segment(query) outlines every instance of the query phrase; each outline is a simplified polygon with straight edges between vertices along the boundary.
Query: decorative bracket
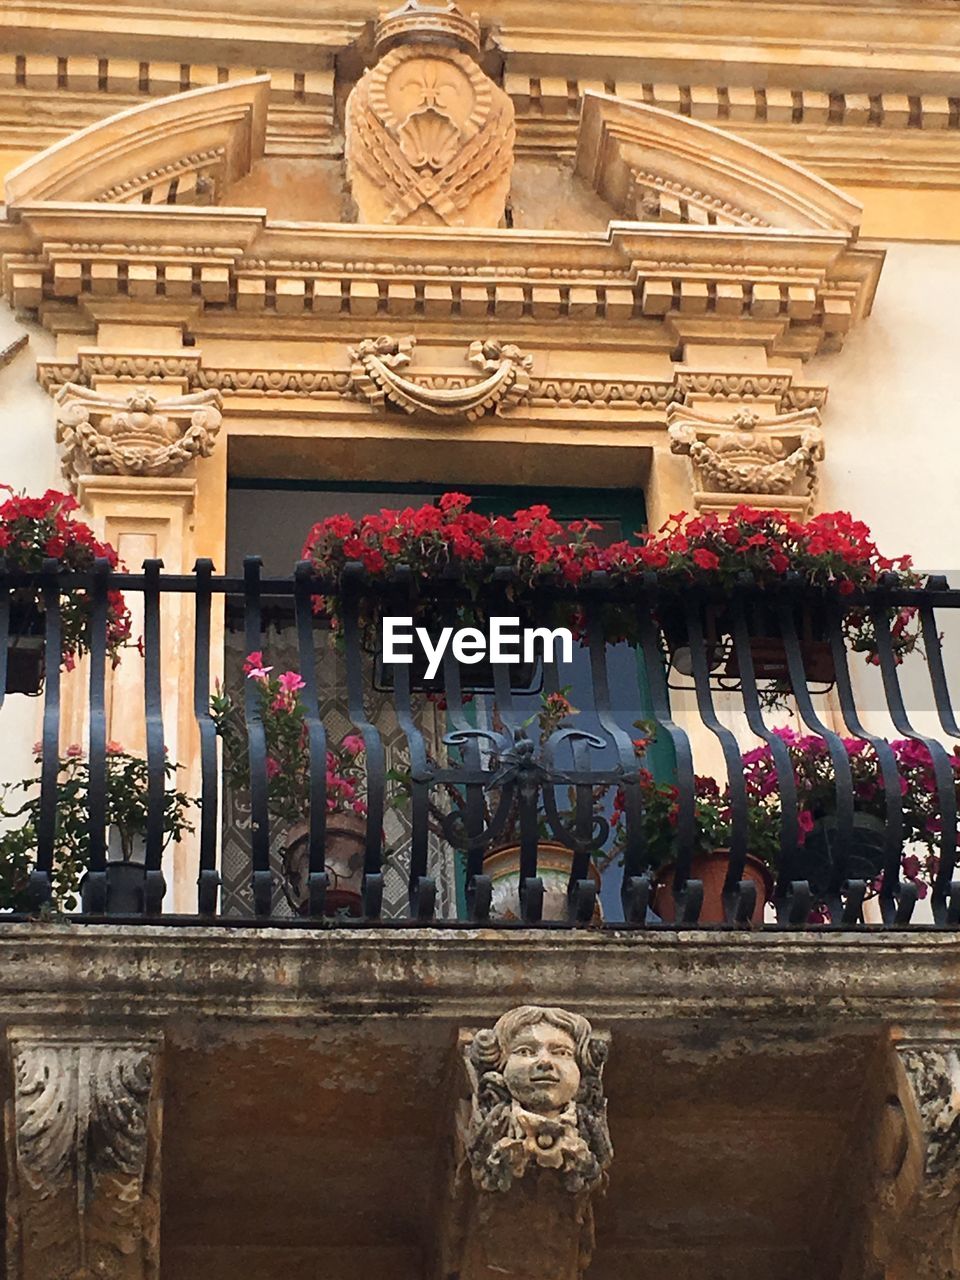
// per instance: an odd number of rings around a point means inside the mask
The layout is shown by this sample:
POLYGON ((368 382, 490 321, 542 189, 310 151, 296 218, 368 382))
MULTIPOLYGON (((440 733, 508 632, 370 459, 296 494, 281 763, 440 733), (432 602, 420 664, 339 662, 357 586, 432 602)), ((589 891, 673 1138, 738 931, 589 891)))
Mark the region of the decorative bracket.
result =
POLYGON ((592 1199, 605 1188, 612 1155, 601 1076, 609 1047, 609 1036, 594 1033, 587 1019, 563 1009, 523 1006, 505 1013, 492 1029, 461 1033, 460 1051, 463 1092, 469 1095, 460 1103, 455 1142, 457 1164, 451 1180, 455 1209, 444 1249, 443 1274, 455 1274, 462 1280, 490 1280, 508 1274, 516 1280, 579 1280, 591 1260, 594 1236, 592 1199))
POLYGON ((514 345, 494 340, 475 340, 469 347, 467 360, 483 375, 479 381, 461 388, 434 388, 403 376, 402 371, 410 365, 416 343, 412 336, 397 339, 385 336, 377 339, 366 339, 349 351, 353 364, 345 394, 355 395, 380 408, 389 400, 409 414, 423 412, 439 417, 463 416, 472 421, 492 410, 497 414, 524 401, 529 394, 532 357, 524 354, 514 345))
POLYGON ((716 417, 689 406, 671 405, 666 413, 672 453, 689 456, 694 470, 695 502, 699 510, 724 510, 740 501, 763 507, 779 505, 807 514, 817 489, 817 464, 825 456, 819 410, 812 408, 763 418, 745 405, 724 417, 716 417))
POLYGON ((147 387, 138 387, 122 396, 113 396, 69 382, 57 394, 58 441, 64 446, 63 472, 73 483, 81 475, 172 476, 182 471, 194 458, 210 456, 222 423, 220 393, 213 389, 161 400, 147 387))
POLYGON ((8 1174, 7 1209, 7 1276, 12 1280, 156 1280, 159 1275, 159 1042, 151 1037, 139 1038, 99 1031, 84 1034, 15 1030, 8 1033, 13 1070, 13 1097, 5 1109, 8 1174))

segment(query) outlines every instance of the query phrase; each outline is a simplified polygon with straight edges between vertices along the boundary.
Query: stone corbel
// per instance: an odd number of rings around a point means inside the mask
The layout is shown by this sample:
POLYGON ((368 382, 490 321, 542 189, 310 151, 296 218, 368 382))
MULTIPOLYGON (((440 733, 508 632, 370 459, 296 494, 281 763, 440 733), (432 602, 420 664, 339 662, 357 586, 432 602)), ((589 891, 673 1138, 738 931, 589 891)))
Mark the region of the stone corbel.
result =
POLYGON ((13 1096, 6 1106, 7 1194, 7 1276, 12 1280, 156 1280, 159 1274, 160 1134, 159 1041, 107 1031, 68 1032, 12 1030, 8 1036, 12 1062, 13 1096))
POLYGON ((594 1243, 593 1198, 604 1190, 613 1154, 608 1128, 602 1074, 609 1047, 609 1036, 595 1033, 586 1018, 560 1009, 523 1006, 503 1014, 492 1030, 463 1031, 459 1043, 460 1100, 455 1128, 451 1223, 440 1249, 440 1273, 464 1280, 490 1280, 508 1275, 515 1280, 579 1280, 590 1261, 594 1243))
POLYGON ((498 414, 524 400, 529 394, 532 357, 524 354, 514 345, 494 340, 475 340, 469 347, 467 360, 481 375, 479 380, 462 387, 434 387, 429 379, 415 381, 403 375, 411 362, 416 343, 412 336, 399 339, 385 337, 364 340, 349 352, 353 362, 349 383, 343 393, 358 397, 379 408, 389 401, 410 414, 421 412, 440 417, 462 416, 473 421, 491 410, 498 414))
POLYGON ((113 475, 147 477, 167 477, 177 475, 198 457, 210 457, 222 423, 220 394, 215 389, 159 399, 151 388, 139 386, 109 394, 70 382, 57 391, 57 438, 63 449, 63 471, 74 485, 80 475, 113 475))
POLYGON ((666 413, 672 453, 689 456, 693 468, 695 506, 701 511, 727 512, 739 503, 790 510, 800 516, 808 515, 817 491, 817 465, 824 457, 820 413, 814 408, 762 417, 744 403, 718 414, 687 406, 671 405, 666 413))
POLYGON ((893 1046, 890 1086, 874 1131, 872 1159, 873 1179, 867 1197, 868 1208, 862 1258, 847 1260, 855 1265, 850 1274, 862 1274, 870 1280, 955 1280, 960 1274, 960 1038, 949 1036, 933 1039, 903 1040, 893 1046))

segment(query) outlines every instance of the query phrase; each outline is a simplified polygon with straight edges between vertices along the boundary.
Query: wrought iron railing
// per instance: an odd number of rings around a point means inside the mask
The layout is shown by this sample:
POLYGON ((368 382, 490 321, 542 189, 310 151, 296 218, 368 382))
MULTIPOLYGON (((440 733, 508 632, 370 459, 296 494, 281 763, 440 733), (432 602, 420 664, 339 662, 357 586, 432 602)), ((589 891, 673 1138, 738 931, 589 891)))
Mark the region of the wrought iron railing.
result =
MULTIPOLYGON (((654 880, 647 869, 632 715, 646 715, 672 750, 677 798, 675 861, 669 893, 676 926, 696 926, 702 911, 703 885, 691 875, 696 838, 693 734, 715 738, 726 766, 730 809, 729 865, 722 892, 724 923, 743 926, 756 917, 757 884, 743 872, 749 852, 749 819, 743 753, 758 742, 768 743, 776 772, 782 816, 771 916, 777 927, 804 927, 816 902, 828 927, 862 927, 865 897, 875 894, 880 924, 904 928, 914 917, 918 889, 902 876, 904 797, 890 737, 871 732, 854 676, 843 620, 851 610, 864 610, 873 624, 884 718, 897 736, 923 744, 933 768, 941 830, 929 915, 932 927, 954 927, 960 920, 960 883, 955 882, 957 798, 955 765, 944 742, 960 737, 949 691, 941 623, 960 607, 960 593, 938 577, 915 591, 882 586, 868 596, 839 596, 790 581, 774 592, 746 584, 722 597, 694 585, 679 597, 648 576, 626 589, 597 574, 576 588, 551 580, 522 599, 526 615, 536 621, 562 600, 580 606, 579 662, 589 699, 588 729, 565 723, 540 741, 530 713, 530 671, 517 691, 508 666, 491 667, 490 692, 468 702, 463 691, 477 676, 446 651, 435 691, 446 701, 446 733, 430 741, 410 665, 382 667, 405 745, 409 824, 407 921, 454 923, 436 919, 436 886, 428 865, 438 797, 455 791, 461 800, 441 823, 448 848, 463 863, 467 923, 493 923, 487 858, 510 825, 518 851, 519 924, 542 921, 543 887, 537 864, 545 834, 572 853, 565 924, 595 925, 597 885, 589 866, 608 830, 609 811, 597 797, 622 792, 622 918, 606 917, 615 928, 659 927, 651 911, 654 880), (777 679, 801 725, 824 739, 836 778, 830 881, 813 887, 807 873, 793 767, 767 707, 770 666, 770 628, 781 665, 777 679), (856 804, 848 751, 835 727, 837 711, 848 735, 866 742, 876 755, 887 807, 876 877, 852 875, 856 804), (920 731, 897 659, 890 621, 894 607, 917 609, 926 660, 909 659, 910 679, 924 685, 933 733, 920 731), (609 609, 628 619, 636 680, 611 687, 609 609), (687 687, 688 719, 673 708, 679 666, 687 687), (763 614, 767 648, 758 651, 756 618, 763 614), (808 621, 816 617, 818 651, 811 657, 808 621), (834 714, 826 715, 822 693, 832 686, 834 714), (714 624, 720 607, 725 620, 721 644, 714 624), (557 801, 558 788, 570 791, 566 808, 557 801), (732 687, 739 725, 729 715, 732 687)), ((391 783, 382 736, 366 707, 372 665, 364 652, 363 602, 375 597, 381 613, 409 616, 412 602, 429 599, 436 617, 455 622, 464 599, 456 577, 426 585, 399 571, 388 583, 372 583, 353 565, 335 582, 323 580, 304 562, 290 578, 263 577, 258 559, 247 559, 242 577, 215 576, 210 561, 199 561, 193 574, 163 574, 159 561, 147 561, 141 574, 112 572, 104 561, 88 575, 65 573, 51 560, 39 575, 0 574, 0 702, 6 683, 12 607, 30 589, 42 600, 44 653, 39 824, 28 893, 32 912, 49 903, 56 852, 62 709, 61 602, 67 593, 88 592, 91 615, 89 669, 84 673, 89 774, 89 839, 83 902, 86 918, 102 919, 108 911, 107 800, 107 608, 111 589, 142 602, 143 708, 148 784, 141 920, 162 917, 166 893, 162 815, 165 777, 163 601, 184 594, 193 601, 192 701, 199 742, 198 880, 195 915, 175 920, 222 920, 219 903, 222 776, 217 731, 210 709, 211 677, 221 660, 224 615, 242 616, 245 651, 263 650, 265 623, 287 618, 296 631, 310 762, 306 883, 302 922, 327 922, 326 728, 318 703, 318 595, 338 594, 346 713, 365 745, 366 784, 360 922, 381 920, 384 866, 383 817, 391 783)), ((249 748, 252 920, 270 920, 274 896, 267 750, 262 720, 248 686, 245 709, 249 748)), ((486 611, 518 612, 510 574, 500 571, 483 603, 486 611)), ((549 662, 533 678, 546 693, 563 689, 566 670, 549 662)))

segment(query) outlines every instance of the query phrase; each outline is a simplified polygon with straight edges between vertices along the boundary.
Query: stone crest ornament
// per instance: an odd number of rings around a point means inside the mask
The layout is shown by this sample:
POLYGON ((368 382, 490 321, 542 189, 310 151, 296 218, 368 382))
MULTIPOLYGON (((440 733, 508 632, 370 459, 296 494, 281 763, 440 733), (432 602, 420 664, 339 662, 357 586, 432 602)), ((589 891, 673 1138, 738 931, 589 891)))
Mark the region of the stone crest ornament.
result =
POLYGON ((492 1030, 478 1031, 464 1053, 473 1095, 466 1147, 474 1182, 482 1190, 504 1192, 535 1168, 557 1171, 566 1190, 573 1193, 594 1191, 603 1185, 613 1154, 602 1087, 602 1073, 608 1047, 605 1039, 594 1035, 589 1022, 581 1016, 556 1008, 521 1006, 503 1015, 492 1030))
POLYGON ((524 400, 529 394, 532 357, 524 354, 515 345, 494 340, 475 340, 469 347, 467 361, 482 375, 479 380, 462 387, 436 387, 402 376, 412 360, 416 343, 413 337, 364 339, 357 347, 348 349, 353 362, 347 393, 358 396, 379 408, 389 401, 411 414, 421 412, 442 417, 463 416, 472 421, 492 410, 498 414, 524 400))
POLYGON ((824 456, 820 414, 814 407, 763 419, 745 406, 725 418, 717 418, 690 407, 674 405, 667 410, 668 428, 672 453, 689 456, 693 466, 697 505, 701 509, 710 509, 719 495, 740 495, 744 498, 787 496, 802 500, 799 505, 806 507, 817 493, 817 464, 824 456))
POLYGON ((451 3, 433 7, 411 0, 379 21, 376 37, 377 62, 353 88, 346 106, 346 153, 347 175, 361 222, 423 225, 498 226, 503 216, 513 163, 514 111, 511 100, 477 65, 480 36, 478 19, 466 17, 451 3))
POLYGON ((82 475, 173 476, 195 459, 211 455, 222 421, 219 391, 209 390, 159 400, 148 388, 138 387, 121 396, 109 395, 70 382, 57 393, 57 436, 63 448, 63 473, 73 481, 82 475))

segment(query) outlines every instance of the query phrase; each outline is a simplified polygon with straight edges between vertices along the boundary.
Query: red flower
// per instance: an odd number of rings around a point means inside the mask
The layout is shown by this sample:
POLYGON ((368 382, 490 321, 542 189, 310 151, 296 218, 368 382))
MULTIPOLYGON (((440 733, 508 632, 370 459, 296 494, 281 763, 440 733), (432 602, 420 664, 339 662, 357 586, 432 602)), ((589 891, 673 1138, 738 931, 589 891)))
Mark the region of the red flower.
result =
POLYGON ((718 568, 720 563, 719 558, 716 554, 708 550, 701 548, 696 548, 692 554, 692 558, 697 567, 706 570, 714 570, 718 568))

